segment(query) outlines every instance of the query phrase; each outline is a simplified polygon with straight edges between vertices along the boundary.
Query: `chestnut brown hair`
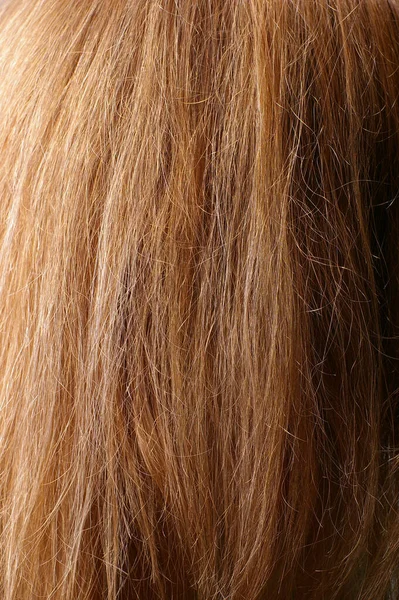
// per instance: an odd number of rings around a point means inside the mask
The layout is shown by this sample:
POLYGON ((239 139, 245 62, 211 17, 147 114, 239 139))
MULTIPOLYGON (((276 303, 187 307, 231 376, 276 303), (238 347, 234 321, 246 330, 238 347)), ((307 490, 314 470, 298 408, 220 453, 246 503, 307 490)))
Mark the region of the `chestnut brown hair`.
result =
POLYGON ((2 600, 306 600, 395 600, 399 597, 398 346, 399 308, 399 2, 380 0, 5 0, 0 10, 0 587, 2 600))

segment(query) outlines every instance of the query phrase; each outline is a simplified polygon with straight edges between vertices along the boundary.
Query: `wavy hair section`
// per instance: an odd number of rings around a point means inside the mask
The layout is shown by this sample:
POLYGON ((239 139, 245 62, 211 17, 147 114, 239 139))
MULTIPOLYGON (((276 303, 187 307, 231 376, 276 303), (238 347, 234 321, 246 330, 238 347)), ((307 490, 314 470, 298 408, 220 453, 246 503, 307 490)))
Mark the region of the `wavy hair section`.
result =
POLYGON ((0 587, 3 600, 267 600, 397 600, 399 593, 397 581, 399 543, 398 490, 399 164, 399 16, 397 2, 365 0, 89 0, 7 0, 0 10, 0 587))

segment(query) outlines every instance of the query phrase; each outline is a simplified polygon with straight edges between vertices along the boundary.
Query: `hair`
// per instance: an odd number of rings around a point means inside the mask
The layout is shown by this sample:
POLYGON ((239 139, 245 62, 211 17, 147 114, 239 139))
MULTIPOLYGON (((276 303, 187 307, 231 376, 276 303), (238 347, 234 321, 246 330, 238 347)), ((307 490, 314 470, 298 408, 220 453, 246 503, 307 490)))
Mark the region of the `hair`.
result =
POLYGON ((3 600, 267 600, 396 600, 399 596, 399 204, 399 2, 381 0, 5 0, 0 10, 0 587, 3 600))

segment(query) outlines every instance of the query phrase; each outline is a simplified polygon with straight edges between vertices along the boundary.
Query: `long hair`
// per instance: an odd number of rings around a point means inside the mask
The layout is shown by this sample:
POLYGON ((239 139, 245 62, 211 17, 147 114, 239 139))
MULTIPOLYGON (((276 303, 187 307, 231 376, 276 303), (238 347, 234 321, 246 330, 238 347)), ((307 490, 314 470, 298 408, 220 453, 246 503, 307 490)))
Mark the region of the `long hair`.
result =
POLYGON ((379 0, 5 0, 0 14, 0 592, 2 600, 334 600, 396 600, 399 596, 399 403, 399 3, 379 0))

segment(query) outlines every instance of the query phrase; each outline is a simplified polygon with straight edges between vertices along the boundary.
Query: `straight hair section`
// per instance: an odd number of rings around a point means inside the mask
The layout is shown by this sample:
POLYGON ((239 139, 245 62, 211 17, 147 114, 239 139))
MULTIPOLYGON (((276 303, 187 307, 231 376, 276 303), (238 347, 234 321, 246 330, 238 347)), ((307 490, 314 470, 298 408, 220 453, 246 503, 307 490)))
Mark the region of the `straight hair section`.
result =
POLYGON ((383 0, 5 0, 0 9, 0 593, 2 600, 398 600, 399 559, 399 3, 383 0))

